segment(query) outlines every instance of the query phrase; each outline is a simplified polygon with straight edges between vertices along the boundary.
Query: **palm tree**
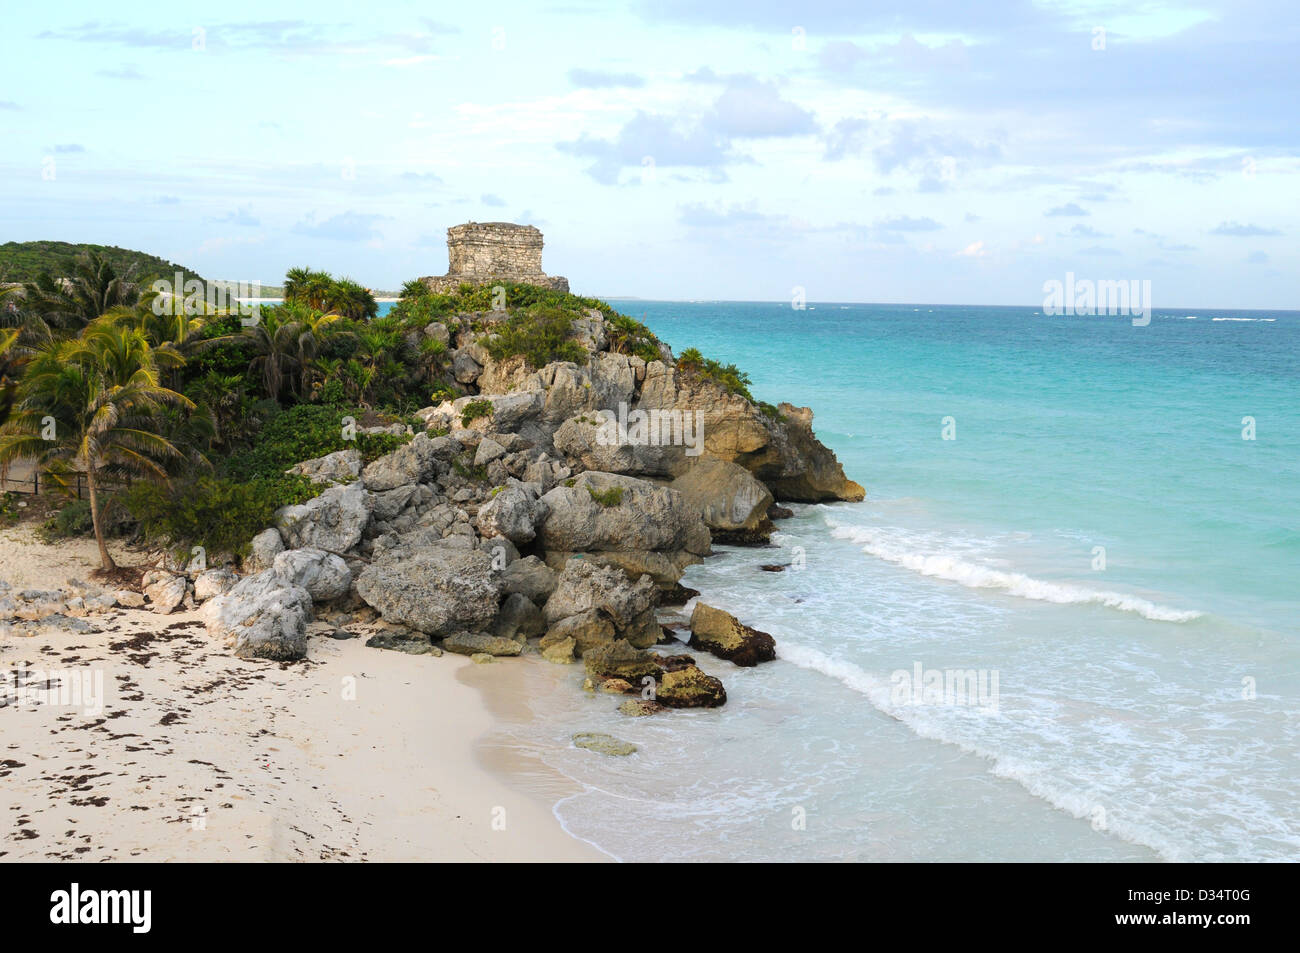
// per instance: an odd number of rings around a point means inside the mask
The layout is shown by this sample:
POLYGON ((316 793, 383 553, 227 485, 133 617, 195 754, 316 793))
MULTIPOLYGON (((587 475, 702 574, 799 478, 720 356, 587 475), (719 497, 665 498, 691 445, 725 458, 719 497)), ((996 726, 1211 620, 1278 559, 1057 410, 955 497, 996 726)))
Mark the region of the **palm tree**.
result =
POLYGON ((330 309, 348 318, 355 320, 373 319, 377 316, 378 306, 371 291, 348 277, 335 281, 329 302, 330 309))
POLYGON ((36 349, 19 388, 19 408, 0 433, 0 464, 28 458, 59 479, 78 469, 86 474, 93 527, 105 572, 116 568, 104 541, 99 492, 105 478, 139 476, 167 481, 166 461, 180 456, 180 451, 159 432, 163 417, 170 408, 194 409, 190 399, 160 385, 154 353, 143 330, 126 326, 110 315, 92 321, 78 338, 49 342, 36 349))
POLYGON ((131 274, 119 277, 111 264, 90 250, 67 263, 68 277, 55 279, 47 272, 40 273, 35 281, 24 284, 26 307, 36 315, 50 328, 78 330, 110 309, 117 306, 132 307, 142 302, 140 286, 131 280, 131 274))

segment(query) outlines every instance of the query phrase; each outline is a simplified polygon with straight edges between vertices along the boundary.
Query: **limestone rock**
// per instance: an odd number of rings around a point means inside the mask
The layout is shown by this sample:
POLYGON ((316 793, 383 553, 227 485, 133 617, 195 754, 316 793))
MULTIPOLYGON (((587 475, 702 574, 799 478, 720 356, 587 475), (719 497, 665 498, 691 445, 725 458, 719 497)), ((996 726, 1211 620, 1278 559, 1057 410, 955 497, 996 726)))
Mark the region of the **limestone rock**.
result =
POLYGON ((356 546, 370 520, 372 506, 369 495, 360 481, 346 486, 334 486, 307 503, 282 507, 276 514, 276 523, 286 547, 291 549, 316 548, 336 553, 343 553, 356 546))
POLYGON ((518 656, 522 649, 521 643, 513 639, 473 632, 459 632, 448 636, 442 642, 442 649, 458 654, 471 655, 481 653, 493 656, 518 656))
POLYGON ((771 492, 743 467, 735 463, 715 458, 699 458, 669 486, 682 494, 687 505, 702 518, 711 531, 714 541, 724 543, 747 544, 766 543, 773 528, 766 514, 773 501, 771 492))
POLYGON ((340 556, 314 548, 285 550, 275 558, 273 568, 286 585, 298 586, 307 590, 315 602, 325 602, 346 596, 352 584, 352 572, 340 556))
POLYGON ((571 640, 574 644, 574 652, 580 656, 596 647, 613 641, 615 636, 614 624, 594 609, 564 618, 552 624, 539 644, 543 650, 566 640, 571 640))
POLYGON ((604 733, 585 732, 573 735, 573 743, 577 747, 612 756, 629 756, 638 750, 636 745, 626 742, 604 733))
POLYGON ((229 570, 221 568, 206 571, 199 574, 194 580, 194 596, 197 601, 203 602, 209 599, 229 592, 239 581, 239 577, 229 570))
POLYGON ((499 576, 503 591, 507 593, 518 593, 525 596, 536 605, 544 605, 556 588, 558 575, 536 556, 529 556, 508 563, 499 576))
POLYGON ((531 495, 517 485, 509 485, 502 488, 480 508, 476 520, 480 533, 486 537, 498 536, 506 538, 515 544, 522 545, 532 541, 536 534, 534 524, 539 507, 531 495))
POLYGON ((272 567, 275 557, 285 549, 283 538, 277 529, 269 528, 256 535, 251 542, 250 554, 244 563, 245 568, 254 573, 263 571, 272 567))
POLYGON ((691 616, 692 645, 700 647, 720 658, 727 659, 742 667, 750 667, 776 658, 775 643, 772 636, 744 625, 729 613, 697 601, 691 616))
POLYGON ((321 457, 301 462, 290 468, 287 473, 307 476, 313 483, 346 484, 354 482, 361 471, 362 458, 360 452, 354 448, 334 452, 321 457))
POLYGON ((688 508, 680 493, 636 478, 600 472, 584 472, 573 480, 573 486, 557 486, 540 499, 546 508, 537 525, 538 540, 544 549, 582 552, 627 550, 682 551, 699 556, 710 553, 710 534, 699 515, 688 508))
POLYGON ((656 692, 656 700, 665 707, 680 708, 719 707, 727 702, 725 688, 719 679, 707 675, 693 664, 673 671, 664 671, 659 681, 656 692))
POLYGON ((484 552, 448 544, 409 550, 403 549, 388 552, 361 571, 356 581, 356 591, 367 604, 377 609, 387 621, 401 623, 433 635, 447 635, 467 628, 488 629, 496 617, 501 588, 491 569, 491 558, 484 552))
POLYGON ((286 586, 274 570, 270 569, 245 578, 227 593, 211 599, 202 607, 209 635, 218 638, 239 657, 290 660, 305 657, 307 645, 306 624, 312 613, 312 602, 307 590, 294 586, 286 586))
POLYGON ((146 572, 142 581, 142 587, 149 600, 151 609, 160 614, 168 614, 180 606, 187 592, 187 583, 185 577, 160 570, 146 572))

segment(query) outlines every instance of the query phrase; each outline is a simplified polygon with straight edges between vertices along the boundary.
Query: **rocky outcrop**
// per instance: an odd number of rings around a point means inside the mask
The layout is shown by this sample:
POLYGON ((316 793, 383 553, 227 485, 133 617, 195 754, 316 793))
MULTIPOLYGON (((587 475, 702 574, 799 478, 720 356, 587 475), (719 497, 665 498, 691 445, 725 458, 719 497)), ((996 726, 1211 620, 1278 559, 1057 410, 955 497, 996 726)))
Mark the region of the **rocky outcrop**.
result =
POLYGON ((228 592, 238 583, 239 577, 232 571, 222 568, 203 571, 197 575, 194 581, 194 597, 196 601, 203 602, 228 592))
POLYGON ((187 592, 187 581, 185 576, 171 573, 164 570, 154 570, 144 574, 142 581, 142 588, 153 611, 162 614, 168 614, 181 606, 187 592))
POLYGON ((710 708, 724 705, 727 697, 723 683, 718 679, 706 674, 696 666, 690 665, 679 669, 664 671, 658 683, 655 701, 668 708, 710 708))
POLYGON ((662 631, 655 618, 654 610, 658 594, 649 576, 642 576, 634 584, 622 573, 607 567, 596 566, 581 559, 572 559, 559 576, 555 590, 546 603, 542 614, 550 627, 548 637, 555 633, 557 638, 574 637, 581 655, 590 646, 605 641, 604 634, 611 627, 612 634, 638 647, 656 644, 662 631))
POLYGON ((284 507, 275 513, 276 525, 286 547, 290 549, 313 548, 342 554, 356 546, 370 520, 372 504, 369 495, 361 482, 342 486, 334 486, 306 503, 284 507))
POLYGON ((535 522, 540 511, 534 495, 524 486, 516 484, 502 487, 478 511, 476 523, 480 533, 486 537, 503 537, 518 545, 529 543, 536 535, 535 522))
POLYGON ((750 667, 776 658, 775 642, 772 636, 742 624, 732 615, 701 602, 696 602, 690 621, 692 636, 690 644, 704 649, 717 657, 731 661, 741 667, 750 667))
POLYGON ((772 493, 746 469, 737 464, 717 458, 703 457, 693 462, 685 472, 669 485, 680 493, 690 509, 699 514, 710 530, 715 542, 743 545, 762 544, 768 541, 773 527, 766 514, 773 501, 772 493))
POLYGON ((660 578, 669 574, 673 583, 680 577, 680 569, 710 552, 710 534, 699 515, 691 510, 678 492, 627 476, 587 471, 574 478, 571 485, 557 486, 540 498, 545 510, 536 524, 537 541, 547 553, 661 554, 656 568, 660 578))
POLYGON ((304 658, 307 648, 306 625, 312 614, 312 599, 306 590, 296 586, 287 586, 273 568, 242 580, 228 592, 208 601, 202 608, 209 635, 219 639, 239 657, 262 658, 280 661, 304 658))
POLYGON ((338 555, 314 548, 285 550, 275 558, 273 565, 274 570, 287 586, 296 586, 307 590, 315 602, 326 602, 346 596, 352 584, 352 572, 343 559, 338 555))
POLYGON ((317 458, 299 463, 289 469, 286 473, 306 476, 314 483, 337 484, 348 484, 354 482, 361 472, 362 460, 360 452, 355 449, 346 449, 317 458))
POLYGON ((251 542, 249 555, 244 561, 243 565, 247 571, 255 573, 271 568, 275 558, 285 547, 283 539, 279 531, 273 528, 269 528, 256 535, 251 542))
POLYGON ((466 655, 486 654, 492 656, 518 656, 522 649, 522 644, 514 639, 472 632, 458 632, 448 635, 443 641, 441 647, 446 651, 466 655))
POLYGON ((496 618, 500 596, 500 584, 491 567, 491 559, 485 552, 448 545, 431 545, 412 550, 398 550, 386 553, 361 571, 356 581, 356 591, 365 602, 380 612, 386 621, 403 624, 434 636, 449 635, 456 632, 487 630, 496 618))

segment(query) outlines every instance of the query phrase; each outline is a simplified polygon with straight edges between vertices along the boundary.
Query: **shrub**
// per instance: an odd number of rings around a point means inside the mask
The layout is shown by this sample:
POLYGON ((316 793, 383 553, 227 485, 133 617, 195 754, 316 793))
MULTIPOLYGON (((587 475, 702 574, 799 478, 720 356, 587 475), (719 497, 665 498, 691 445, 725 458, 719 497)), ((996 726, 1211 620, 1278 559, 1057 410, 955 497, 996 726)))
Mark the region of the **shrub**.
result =
POLYGON ((343 416, 351 416, 358 421, 365 412, 321 405, 299 404, 276 415, 265 424, 249 450, 230 456, 224 467, 224 474, 235 480, 250 480, 260 477, 275 478, 297 463, 333 452, 354 447, 360 451, 364 460, 368 462, 393 450, 410 440, 408 436, 357 433, 355 442, 343 439, 343 416))
POLYGON ((89 501, 85 500, 75 500, 68 503, 43 523, 37 533, 43 541, 51 542, 75 536, 87 536, 93 531, 93 525, 89 501))
POLYGON ((136 483, 125 493, 125 506, 147 538, 166 540, 181 552, 194 545, 201 545, 213 552, 229 552, 245 556, 253 536, 272 524, 274 512, 281 506, 304 502, 316 496, 324 487, 310 483, 306 477, 282 475, 275 477, 258 477, 247 482, 215 477, 204 477, 168 488, 153 483, 136 483))
POLYGON ((470 401, 463 407, 461 415, 462 426, 469 427, 472 421, 479 418, 492 416, 494 408, 493 402, 485 400, 470 401))
POLYGON ((748 388, 751 383, 749 376, 737 368, 735 364, 724 365, 715 360, 704 357, 697 348, 687 348, 678 358, 678 367, 701 378, 712 381, 730 393, 736 394, 753 402, 753 398, 748 388))
POLYGON ((539 369, 552 362, 563 361, 584 364, 587 359, 587 352, 579 343, 569 338, 573 315, 553 305, 540 305, 516 312, 497 328, 496 334, 486 342, 487 349, 494 359, 500 361, 516 355, 522 356, 531 368, 539 369))
POLYGON ((660 359, 658 339, 644 324, 622 314, 613 314, 606 319, 606 330, 611 351, 637 356, 647 362, 660 359))

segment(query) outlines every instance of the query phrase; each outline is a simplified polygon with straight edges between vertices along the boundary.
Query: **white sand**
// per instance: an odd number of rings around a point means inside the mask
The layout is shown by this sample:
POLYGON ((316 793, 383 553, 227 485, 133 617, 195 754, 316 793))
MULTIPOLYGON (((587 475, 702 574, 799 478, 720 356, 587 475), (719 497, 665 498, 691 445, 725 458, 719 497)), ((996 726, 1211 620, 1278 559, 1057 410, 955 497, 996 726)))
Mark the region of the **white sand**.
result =
MULTIPOLYGON (((23 702, 0 708, 0 860, 414 860, 602 860, 605 856, 565 833, 544 801, 507 786, 509 765, 496 757, 490 773, 477 754, 476 743, 495 723, 481 691, 506 690, 516 680, 492 677, 512 662, 477 667, 461 656, 412 656, 364 647, 364 638, 341 640, 313 634, 307 663, 281 664, 237 659, 208 638, 196 612, 160 616, 144 610, 118 610, 88 619, 101 633, 46 631, 31 637, 0 635, 0 673, 28 666, 41 680, 62 670, 102 678, 104 710, 96 715, 78 707, 23 702)), ((69 577, 84 579, 99 562, 93 541, 79 540, 48 547, 34 540, 26 529, 0 529, 0 578, 18 587, 56 588, 69 577)), ((143 561, 117 545, 112 552, 124 565, 143 561)))

